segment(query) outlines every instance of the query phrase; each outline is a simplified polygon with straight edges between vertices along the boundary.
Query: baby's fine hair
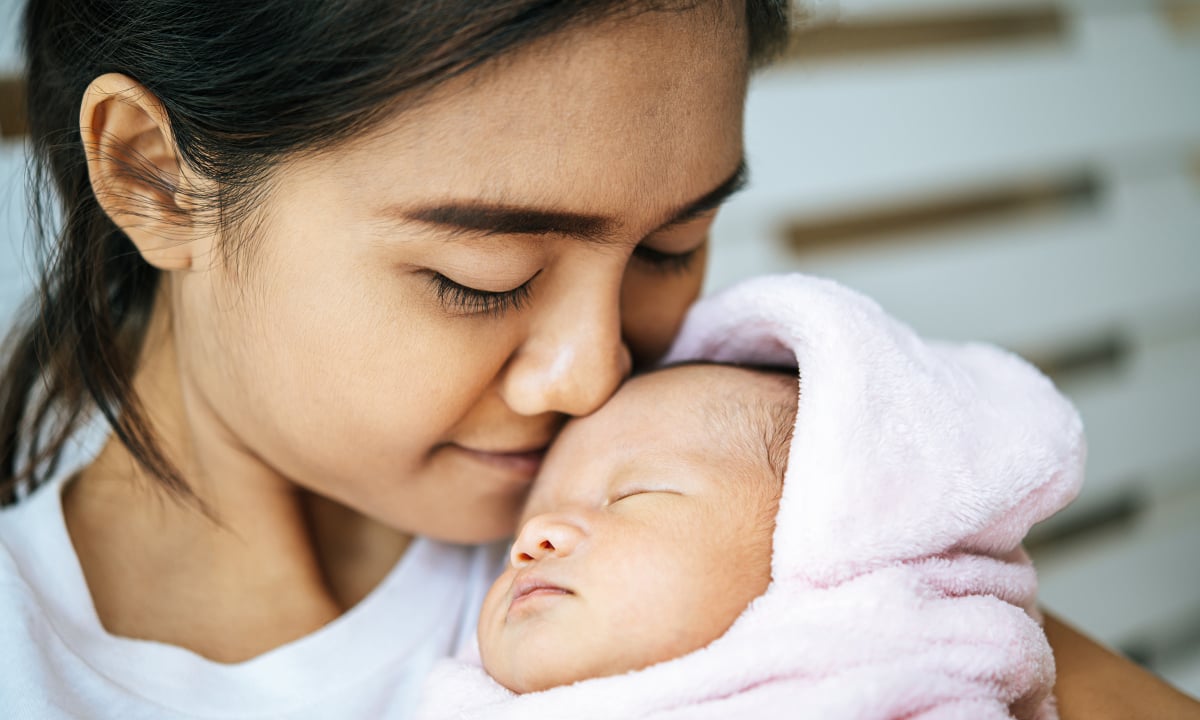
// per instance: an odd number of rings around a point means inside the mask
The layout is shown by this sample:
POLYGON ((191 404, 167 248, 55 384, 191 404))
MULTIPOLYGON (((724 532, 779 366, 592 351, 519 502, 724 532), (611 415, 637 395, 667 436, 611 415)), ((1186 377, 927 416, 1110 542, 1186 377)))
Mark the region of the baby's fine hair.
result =
POLYGON ((767 392, 749 395, 733 394, 713 396, 703 405, 708 420, 714 423, 721 437, 730 442, 730 448, 748 462, 765 462, 777 482, 772 491, 780 494, 786 471, 799 400, 799 382, 797 369, 793 367, 716 363, 708 361, 690 361, 662 367, 660 371, 689 366, 725 367, 751 373, 767 386, 767 392))

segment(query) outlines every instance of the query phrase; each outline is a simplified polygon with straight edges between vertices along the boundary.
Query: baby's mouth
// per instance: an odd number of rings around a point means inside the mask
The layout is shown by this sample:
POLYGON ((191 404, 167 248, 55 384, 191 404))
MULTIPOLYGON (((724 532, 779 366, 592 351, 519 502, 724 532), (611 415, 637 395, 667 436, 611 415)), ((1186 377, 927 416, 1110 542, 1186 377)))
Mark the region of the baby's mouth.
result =
POLYGON ((518 576, 515 580, 512 587, 512 599, 510 603, 510 612, 520 604, 526 604, 542 598, 550 598, 559 596, 574 595, 573 591, 538 577, 531 576, 518 576))

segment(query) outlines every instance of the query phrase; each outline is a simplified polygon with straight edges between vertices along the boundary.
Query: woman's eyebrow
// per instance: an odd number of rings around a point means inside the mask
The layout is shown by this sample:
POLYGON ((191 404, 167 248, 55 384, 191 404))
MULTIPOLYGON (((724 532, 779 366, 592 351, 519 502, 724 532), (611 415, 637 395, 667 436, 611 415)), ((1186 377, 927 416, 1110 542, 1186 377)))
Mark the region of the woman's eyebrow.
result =
POLYGON ((732 174, 712 190, 687 205, 675 214, 658 229, 662 229, 687 222, 705 213, 718 208, 735 194, 745 188, 749 180, 749 170, 746 162, 743 158, 732 174))
MULTIPOLYGON (((593 243, 606 243, 619 223, 616 219, 599 215, 475 201, 452 201, 414 207, 387 207, 379 215, 403 222, 415 222, 447 230, 453 235, 537 235, 558 234, 593 243)), ((680 224, 718 207, 747 184, 748 166, 743 158, 732 174, 712 189, 675 212, 659 229, 680 224)))

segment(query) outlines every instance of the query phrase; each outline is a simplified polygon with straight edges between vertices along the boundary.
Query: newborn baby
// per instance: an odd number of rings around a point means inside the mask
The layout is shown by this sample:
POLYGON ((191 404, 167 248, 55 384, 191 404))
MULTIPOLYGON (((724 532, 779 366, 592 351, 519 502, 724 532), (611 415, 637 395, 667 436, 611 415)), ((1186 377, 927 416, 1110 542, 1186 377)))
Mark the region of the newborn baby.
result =
POLYGON ((756 278, 695 305, 665 362, 685 364, 632 379, 596 414, 567 424, 534 485, 508 567, 485 598, 478 625, 478 650, 438 665, 427 682, 419 718, 533 718, 694 720, 704 718, 1015 718, 1055 719, 1053 659, 1036 606, 1036 575, 1020 543, 1032 525, 1065 506, 1080 489, 1085 449, 1079 416, 1048 380, 1017 356, 987 345, 926 342, 860 294, 824 279, 793 275, 756 278), (784 374, 714 364, 789 368, 784 374))
POLYGON ((766 591, 770 578, 771 537, 795 415, 797 388, 794 370, 782 375, 718 365, 684 365, 632 379, 599 412, 568 424, 547 458, 525 508, 525 519, 511 551, 511 565, 489 590, 479 619, 478 639, 484 670, 513 692, 524 693, 633 670, 697 650, 723 634, 751 600, 766 591))

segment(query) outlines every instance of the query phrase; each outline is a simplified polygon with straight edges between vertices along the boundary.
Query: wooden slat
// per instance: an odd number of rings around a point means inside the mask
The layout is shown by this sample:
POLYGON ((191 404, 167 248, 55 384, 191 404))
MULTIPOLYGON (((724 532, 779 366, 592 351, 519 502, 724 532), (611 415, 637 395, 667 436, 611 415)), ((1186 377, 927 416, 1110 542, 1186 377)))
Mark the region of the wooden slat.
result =
MULTIPOLYGON (((802 6, 816 5, 820 8, 830 5, 823 14, 852 22, 858 18, 951 16, 964 13, 996 12, 1056 8, 1073 14, 1110 11, 1115 8, 1125 11, 1146 9, 1154 11, 1162 0, 806 0, 802 6)), ((1196 0, 1180 0, 1185 3, 1196 0)))
POLYGON ((1163 3, 1163 11, 1171 28, 1178 36, 1190 39, 1200 38, 1200 3, 1195 0, 1169 0, 1163 3))
POLYGON ((1042 551, 1033 557, 1039 574, 1041 603, 1105 642, 1118 646, 1146 648, 1171 647, 1200 617, 1200 564, 1195 553, 1200 544, 1200 524, 1194 521, 1200 514, 1200 494, 1194 490, 1154 507, 1133 528, 1119 527, 1067 546, 1042 551))
POLYGON ((1051 7, 997 8, 939 15, 867 18, 858 21, 816 26, 812 30, 795 32, 783 62, 808 62, 871 55, 893 54, 898 52, 977 48, 986 45, 1022 45, 1030 43, 1064 43, 1067 38, 1065 17, 1061 10, 1051 7))
POLYGON ((1137 522, 1145 513, 1148 505, 1147 494, 1136 488, 1130 488, 1127 492, 1115 494, 1101 502, 1086 503, 1087 507, 1081 509, 1077 502, 1066 510, 1037 525, 1027 536, 1023 544, 1033 554, 1050 551, 1054 548, 1065 543, 1082 542, 1098 533, 1115 531, 1123 528, 1127 529, 1137 522))
POLYGON ((1134 351, 1131 340, 1120 331, 1114 330, 1086 339, 1028 354, 1026 358, 1058 385, 1069 384, 1083 378, 1090 378, 1100 374, 1111 376, 1124 368, 1134 351))
POLYGON ((1092 173, 1076 173, 1070 175, 1005 183, 967 193, 951 192, 939 198, 922 200, 905 205, 860 209, 851 214, 821 218, 806 218, 787 222, 783 230, 784 241, 793 252, 804 254, 832 249, 843 250, 848 246, 893 240, 903 234, 938 231, 984 223, 1094 206, 1098 203, 1101 181, 1092 173))
POLYGON ((16 77, 0 77, 0 139, 10 139, 22 136, 27 132, 27 125, 25 111, 25 90, 23 81, 16 77))
POLYGON ((1178 468, 1195 468, 1194 481, 1200 478, 1200 448, 1195 439, 1200 423, 1200 384, 1196 380, 1196 369, 1200 367, 1200 336, 1154 344, 1132 351, 1124 367, 1106 378, 1066 388, 1084 420, 1089 446, 1088 477, 1078 505, 1064 514, 1064 522, 1120 504, 1158 501, 1178 489, 1166 485, 1179 480, 1178 468))
POLYGON ((741 205, 716 221, 710 287, 720 287, 748 275, 769 271, 803 271, 833 277, 878 299, 890 311, 928 335, 955 339, 982 338, 1027 352, 1037 352, 1092 339, 1110 332, 1118 322, 1124 327, 1142 324, 1173 308, 1200 307, 1200 283, 1196 283, 1195 268, 1200 267, 1200 207, 1157 206, 1149 201, 1142 211, 1115 222, 1110 215, 1084 211, 1043 218, 1029 218, 899 240, 845 252, 796 256, 753 224, 776 214, 767 206, 741 205))
POLYGON ((1200 92, 1186 92, 1200 76, 1200 47, 1132 44, 1108 47, 1095 43, 1075 50, 973 55, 950 62, 924 58, 849 67, 827 65, 771 71, 756 80, 747 109, 747 147, 757 198, 773 198, 797 217, 851 212, 865 206, 910 202, 958 188, 987 187, 995 178, 1035 176, 1049 169, 1087 168, 1103 158, 1126 157, 1148 148, 1178 148, 1184 152, 1200 145, 1200 92))

